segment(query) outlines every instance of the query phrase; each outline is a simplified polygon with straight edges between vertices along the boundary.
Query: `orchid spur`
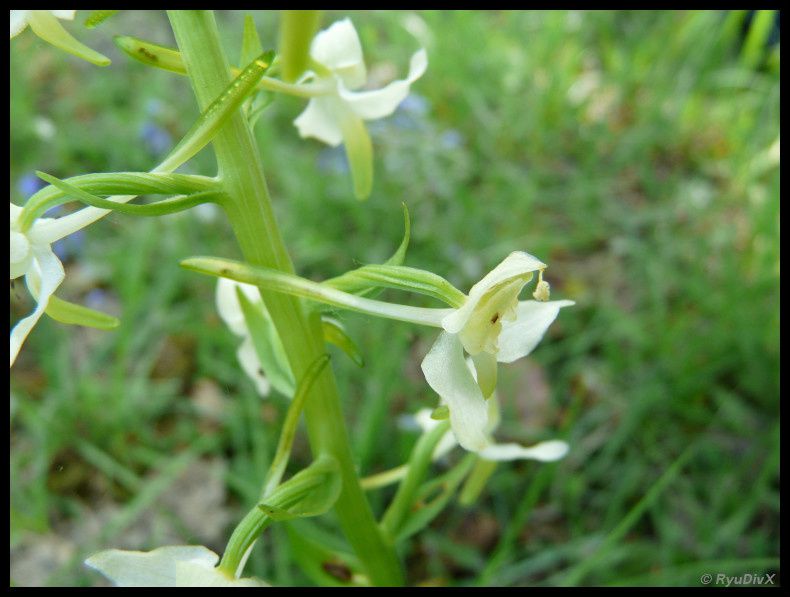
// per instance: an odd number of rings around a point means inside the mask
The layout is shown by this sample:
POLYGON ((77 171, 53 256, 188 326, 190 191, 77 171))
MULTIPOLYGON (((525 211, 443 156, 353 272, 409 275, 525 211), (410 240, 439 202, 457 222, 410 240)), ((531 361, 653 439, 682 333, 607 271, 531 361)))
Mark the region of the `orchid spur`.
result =
MULTIPOLYGON (((415 307, 372 300, 278 271, 218 258, 190 258, 181 263, 185 268, 259 286, 343 308, 401 321, 441 328, 442 332, 422 362, 422 369, 428 383, 439 395, 442 404, 448 408, 451 427, 460 445, 470 451, 479 452, 491 445, 487 432, 489 421, 487 398, 491 396, 496 385, 497 362, 510 363, 530 353, 537 345, 562 308, 575 304, 570 300, 548 301, 548 284, 542 280, 542 272, 547 266, 532 255, 518 251, 510 254, 465 295, 454 289, 460 297, 446 300, 455 308, 444 309, 415 307), (523 288, 532 278, 535 271, 539 271, 539 281, 534 295, 538 300, 519 301, 518 297, 523 288), (472 357, 477 373, 477 380, 465 363, 464 350, 472 357)), ((414 290, 423 291, 424 285, 415 281, 429 272, 395 267, 386 271, 401 272, 400 289, 408 288, 410 275, 415 280, 414 290)))
POLYGON ((57 20, 74 20, 76 10, 10 10, 10 37, 13 38, 24 31, 28 24, 37 36, 58 48, 99 66, 108 66, 111 61, 105 56, 82 44, 69 34, 57 20))

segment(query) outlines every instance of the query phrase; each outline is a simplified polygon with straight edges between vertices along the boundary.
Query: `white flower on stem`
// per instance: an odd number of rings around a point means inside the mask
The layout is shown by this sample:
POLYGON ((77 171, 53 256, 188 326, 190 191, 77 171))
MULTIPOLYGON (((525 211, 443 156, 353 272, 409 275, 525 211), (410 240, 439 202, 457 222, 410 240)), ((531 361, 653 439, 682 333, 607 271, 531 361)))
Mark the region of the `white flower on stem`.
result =
POLYGON ((38 37, 58 48, 100 66, 110 65, 110 59, 84 45, 69 34, 57 20, 74 20, 76 10, 10 10, 10 39, 23 32, 28 25, 38 37))
POLYGON ((367 83, 367 73, 357 32, 349 19, 343 19, 317 34, 311 45, 310 54, 314 64, 313 70, 307 71, 298 82, 320 90, 310 100, 306 108, 294 121, 302 137, 313 137, 333 147, 345 143, 358 197, 363 198, 369 194, 372 183, 372 156, 369 137, 362 121, 379 119, 391 115, 408 94, 410 85, 425 73, 427 66, 427 53, 422 48, 412 56, 408 75, 406 79, 394 81, 381 89, 373 90, 359 90, 367 83))
POLYGON ((215 567, 219 559, 218 555, 204 546, 165 546, 146 552, 111 549, 96 553, 84 561, 86 565, 98 571, 120 587, 258 587, 270 585, 256 578, 234 578, 215 567))
MULTIPOLYGON (((536 347, 562 307, 573 305, 574 301, 518 300, 520 292, 536 271, 542 272, 547 266, 536 258, 524 252, 513 252, 471 289, 464 303, 440 320, 443 331, 420 365, 428 383, 439 395, 442 403, 448 407, 451 426, 459 443, 469 451, 481 452, 491 445, 487 433, 489 417, 486 399, 491 396, 496 386, 497 362, 510 363, 527 355, 536 347), (472 357, 477 373, 476 379, 465 362, 464 351, 472 357)), ((539 285, 537 296, 542 299, 548 298, 548 287, 539 285)))
MULTIPOLYGON (((249 268, 245 264, 214 258, 195 258, 182 261, 182 266, 199 272, 222 276, 270 287, 274 290, 335 306, 390 319, 441 328, 442 332, 421 364, 427 382, 440 396, 442 405, 448 408, 451 427, 459 443, 468 451, 479 452, 491 444, 486 433, 489 418, 486 399, 491 396, 496 386, 498 362, 510 363, 527 355, 536 347, 562 307, 573 305, 571 300, 549 301, 549 285, 542 280, 542 274, 547 266, 536 258, 524 252, 513 252, 473 287, 468 295, 439 292, 454 308, 424 308, 373 300, 278 271, 264 268, 249 268), (532 279, 535 271, 539 271, 539 281, 533 295, 537 300, 518 301, 522 288, 532 279), (464 352, 471 356, 477 372, 477 379, 466 365, 464 352)), ((425 281, 419 272, 411 278, 418 292, 425 281)), ((402 272, 399 287, 408 287, 410 278, 402 272)))
POLYGON ((25 232, 20 231, 19 220, 22 208, 10 202, 10 279, 15 280, 23 276, 27 285, 35 299, 37 304, 33 313, 19 321, 10 334, 10 366, 13 364, 25 339, 43 314, 51 297, 64 279, 65 274, 62 264, 51 248, 51 243, 61 238, 57 220, 46 218, 40 218, 25 232))
POLYGON ((251 334, 247 326, 237 293, 237 289, 241 290, 252 303, 263 305, 258 288, 249 284, 240 283, 224 278, 219 278, 216 293, 216 304, 220 316, 233 333, 242 337, 243 341, 237 351, 237 357, 242 368, 254 383, 259 394, 264 397, 270 395, 271 385, 265 374, 253 342, 251 334))
POLYGON ((26 230, 22 230, 23 207, 10 203, 10 279, 15 280, 23 276, 26 284, 37 304, 32 314, 20 320, 10 332, 10 365, 12 366, 26 338, 45 311, 51 298, 64 279, 65 275, 62 264, 51 248, 53 243, 89 225, 110 212, 92 207, 88 207, 59 218, 37 218, 26 230))

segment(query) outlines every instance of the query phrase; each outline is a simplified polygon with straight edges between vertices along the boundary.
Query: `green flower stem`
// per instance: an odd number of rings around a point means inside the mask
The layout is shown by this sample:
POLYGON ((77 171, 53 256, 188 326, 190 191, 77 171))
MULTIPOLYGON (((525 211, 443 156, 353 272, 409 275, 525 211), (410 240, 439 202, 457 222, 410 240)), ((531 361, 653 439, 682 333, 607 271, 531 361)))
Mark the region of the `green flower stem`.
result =
MULTIPOLYGON (((343 481, 342 490, 335 507, 342 528, 373 583, 381 585, 403 585, 403 575, 393 547, 380 531, 360 485, 354 466, 333 372, 328 366, 316 381, 313 394, 307 401, 304 411, 313 454, 329 453, 338 461, 343 481)), ((227 206, 227 213, 245 259, 250 263, 293 273, 293 268, 275 220, 258 150, 250 128, 241 113, 237 113, 216 136, 213 142, 221 179, 227 193, 232 199, 227 206)), ((205 108, 230 81, 230 68, 220 45, 217 28, 212 12, 194 11, 169 11, 169 15, 175 36, 201 109, 205 108)), ((319 315, 315 314, 307 319, 297 298, 260 288, 261 294, 281 337, 295 377, 300 379, 311 365, 325 351, 319 315)))
POLYGON ((396 537, 402 525, 407 518, 409 514, 416 495, 431 463, 433 452, 441 439, 449 429, 449 422, 443 422, 427 433, 421 435, 412 451, 408 464, 408 470, 400 485, 392 502, 382 518, 381 525, 390 537, 396 537))

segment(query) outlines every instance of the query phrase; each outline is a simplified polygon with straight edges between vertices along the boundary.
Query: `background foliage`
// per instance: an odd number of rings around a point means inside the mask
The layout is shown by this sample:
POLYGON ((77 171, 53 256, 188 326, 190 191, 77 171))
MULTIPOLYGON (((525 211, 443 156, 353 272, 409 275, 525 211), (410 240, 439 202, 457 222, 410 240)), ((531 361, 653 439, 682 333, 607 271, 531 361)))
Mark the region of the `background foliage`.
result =
MULTIPOLYGON (((362 262, 382 261, 398 244, 403 229, 399 203, 407 202, 414 222, 407 264, 434 270, 465 290, 513 249, 527 250, 547 262, 554 297, 575 299, 531 357, 500 370, 504 419, 498 437, 527 443, 562 436, 572 445, 570 455, 557 465, 501 464, 472 508, 454 504, 404 550, 411 583, 467 585, 612 584, 697 585, 700 574, 778 571, 779 451, 779 20, 740 12, 453 12, 352 14, 375 82, 402 75, 419 36, 429 51, 430 68, 395 115, 370 126, 376 153, 374 192, 367 204, 355 201, 343 152, 300 138, 291 123, 305 102, 279 96, 256 126, 280 225, 300 274, 322 280, 362 262)), ((196 254, 239 257, 228 226, 220 215, 206 211, 148 221, 116 215, 58 244, 68 270, 63 297, 122 315, 122 326, 109 334, 41 320, 11 372, 11 574, 14 584, 98 584, 80 563, 87 553, 106 546, 146 549, 167 543, 203 543, 220 552, 230 528, 255 499, 286 403, 278 395, 262 402, 234 359, 237 342, 215 313, 213 281, 178 269, 178 260, 196 254)), ((163 156, 198 115, 187 79, 130 62, 113 47, 110 35, 123 32, 173 46, 165 14, 130 10, 92 31, 66 24, 77 37, 114 59, 111 68, 99 69, 57 51, 27 32, 11 42, 11 200, 21 205, 35 188, 34 168, 64 177, 92 171, 147 170, 163 156)), ((332 351, 360 470, 368 475, 402 463, 417 435, 401 416, 437 402, 418 370, 434 332, 349 314, 343 319, 367 356, 363 370, 332 351)), ((295 565, 284 528, 276 526, 254 552, 248 570, 278 585, 309 582, 295 565)), ((218 13, 229 56, 238 57, 243 14, 218 13)), ((276 46, 277 14, 256 13, 263 45, 276 46)), ((11 287, 11 322, 33 308, 24 286, 11 287)), ((204 150, 186 170, 213 175, 213 156, 204 150)), ((308 461, 308 445, 300 439, 294 457, 297 465, 308 461)), ((393 489, 371 494, 378 513, 393 489)), ((343 15, 324 14, 323 27, 343 15)))

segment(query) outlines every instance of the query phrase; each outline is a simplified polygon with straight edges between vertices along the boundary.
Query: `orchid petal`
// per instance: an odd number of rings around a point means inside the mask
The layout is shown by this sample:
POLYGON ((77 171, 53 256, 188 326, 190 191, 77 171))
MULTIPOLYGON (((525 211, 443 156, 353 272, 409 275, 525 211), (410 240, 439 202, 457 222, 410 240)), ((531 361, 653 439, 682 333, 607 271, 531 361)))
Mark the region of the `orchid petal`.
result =
POLYGON ((427 382, 439 395, 443 404, 449 407, 451 427, 459 443, 467 450, 477 452, 487 445, 485 430, 488 421, 487 404, 465 361, 461 343, 456 335, 442 332, 422 362, 421 366, 427 382))
POLYGON ((569 447, 566 442, 558 440, 544 441, 532 447, 525 447, 515 443, 499 444, 490 445, 479 452, 480 457, 487 460, 498 461, 507 461, 521 459, 526 459, 537 460, 543 462, 550 462, 558 460, 562 458, 567 454, 569 447))
POLYGON ((407 97, 411 84, 423 75, 427 68, 428 63, 427 52, 421 49, 411 57, 409 73, 406 79, 393 81, 385 87, 375 90, 354 92, 347 89, 343 84, 339 85, 338 91, 340 96, 360 118, 367 120, 382 118, 393 113, 400 103, 407 97))
POLYGON ((14 37, 23 31, 27 27, 30 14, 33 11, 27 10, 10 10, 10 38, 14 37))
POLYGON ((264 374, 263 369, 251 336, 247 336, 237 351, 237 357, 243 370, 253 381, 259 394, 264 397, 269 395, 271 388, 271 384, 264 374))
POLYGON ((96 553, 85 560, 85 564, 101 573, 120 587, 235 587, 270 586, 255 578, 234 579, 216 568, 219 556, 204 546, 164 546, 148 552, 111 549, 96 553))
POLYGON ((24 234, 11 230, 10 233, 10 279, 15 279, 25 274, 28 270, 30 266, 32 255, 30 244, 27 238, 24 234))
POLYGON ((517 309, 517 316, 515 321, 504 321, 502 331, 499 337, 499 350, 497 354, 497 361, 505 363, 510 363, 527 355, 537 346, 548 328, 555 319, 562 307, 574 305, 574 301, 566 300, 543 302, 530 300, 519 302, 517 309))
POLYGON ((480 301, 489 291, 502 284, 522 278, 526 284, 531 278, 531 273, 548 267, 535 257, 525 252, 516 251, 509 255, 480 281, 473 286, 464 305, 445 318, 442 323, 444 329, 450 333, 458 333, 466 324, 480 301))
POLYGON ((31 245, 33 256, 40 270, 41 283, 35 296, 37 304, 33 313, 18 322, 11 332, 10 339, 10 366, 12 366, 24 341, 46 309, 49 299, 64 279, 65 273, 62 264, 49 246, 42 246, 31 245))
POLYGON ((327 96, 310 99, 306 108, 294 121, 294 125, 298 128, 301 137, 313 137, 333 147, 337 147, 343 141, 343 135, 341 127, 343 112, 349 110, 335 97, 327 96))
POLYGON ((177 587, 177 563, 187 562, 213 569, 220 557, 204 546, 164 546, 148 552, 111 549, 94 554, 84 561, 87 565, 103 574, 118 586, 125 587, 142 587, 146 586, 169 587, 177 587))
POLYGON ((364 85, 367 75, 363 58, 361 44, 357 33, 350 19, 345 19, 334 23, 328 28, 318 33, 311 44, 310 54, 315 61, 331 70, 342 79, 343 83, 350 88, 356 88, 364 85))

